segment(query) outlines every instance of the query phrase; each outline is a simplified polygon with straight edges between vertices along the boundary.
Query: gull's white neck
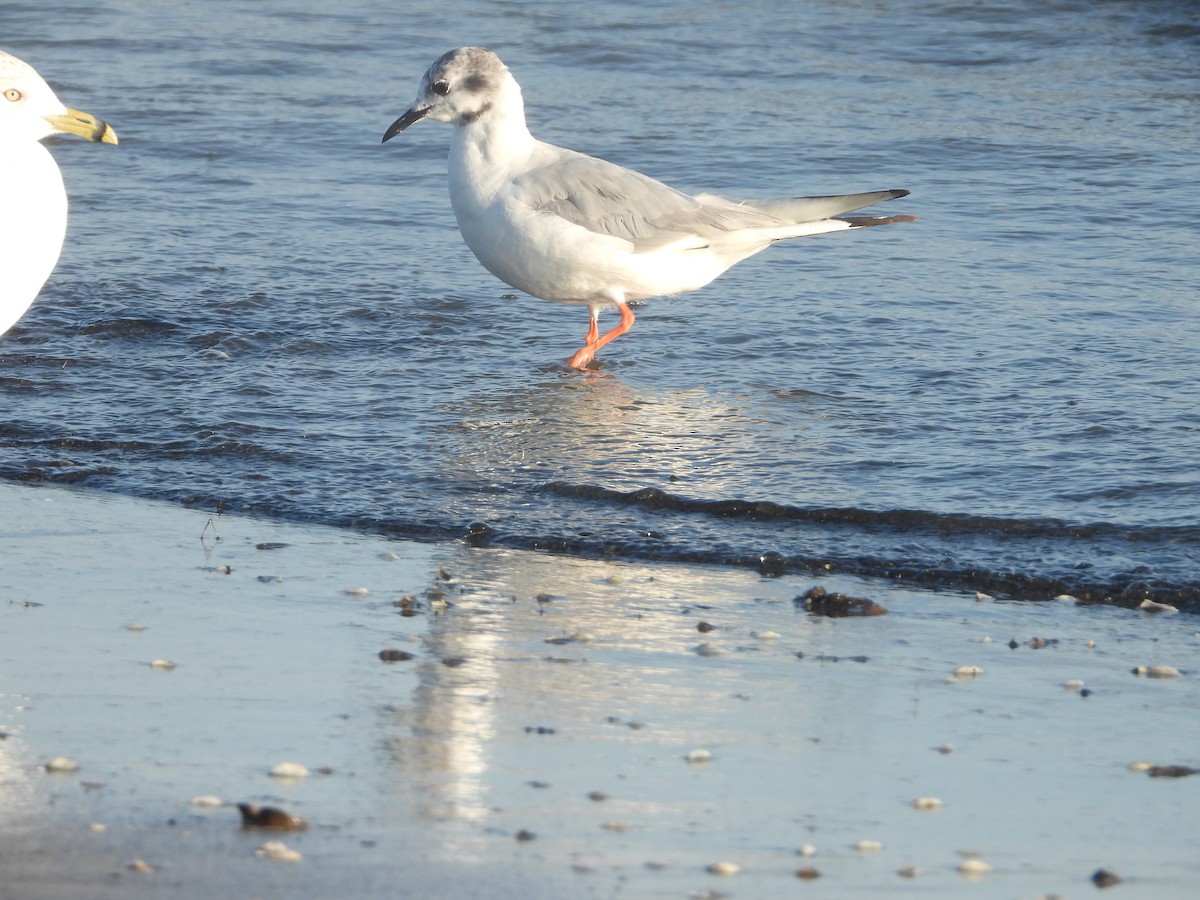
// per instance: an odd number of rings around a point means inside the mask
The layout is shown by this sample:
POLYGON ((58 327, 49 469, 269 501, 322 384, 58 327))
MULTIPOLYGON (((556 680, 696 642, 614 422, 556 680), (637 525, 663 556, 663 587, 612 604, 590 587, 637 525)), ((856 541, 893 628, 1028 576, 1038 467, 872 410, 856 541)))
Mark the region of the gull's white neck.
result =
POLYGON ((456 124, 449 151, 448 166, 452 198, 464 189, 474 195, 476 200, 486 204, 489 195, 526 160, 537 142, 527 129, 520 87, 510 78, 494 99, 490 107, 472 121, 456 124))

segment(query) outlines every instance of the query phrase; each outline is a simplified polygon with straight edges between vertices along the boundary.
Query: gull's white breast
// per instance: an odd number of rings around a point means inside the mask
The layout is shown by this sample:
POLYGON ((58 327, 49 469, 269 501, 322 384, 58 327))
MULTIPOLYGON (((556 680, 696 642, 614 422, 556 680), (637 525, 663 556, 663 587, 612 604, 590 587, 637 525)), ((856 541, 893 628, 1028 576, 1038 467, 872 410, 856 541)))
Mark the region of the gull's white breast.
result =
POLYGON ((0 142, 0 267, 4 271, 0 281, 0 334, 6 331, 28 309, 57 262, 63 244, 67 217, 67 199, 60 171, 49 151, 37 141, 21 140, 0 142))

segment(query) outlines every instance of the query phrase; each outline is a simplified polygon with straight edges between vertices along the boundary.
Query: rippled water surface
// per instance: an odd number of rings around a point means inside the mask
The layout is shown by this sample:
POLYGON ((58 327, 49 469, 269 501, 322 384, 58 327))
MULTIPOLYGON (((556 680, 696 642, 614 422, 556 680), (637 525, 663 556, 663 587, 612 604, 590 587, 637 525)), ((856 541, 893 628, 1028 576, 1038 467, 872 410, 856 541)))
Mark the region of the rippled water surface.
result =
POLYGON ((66 102, 109 119, 122 139, 117 148, 64 141, 54 146, 73 202, 64 258, 31 313, 0 342, 0 478, 81 482, 93 488, 431 538, 463 535, 474 522, 479 542, 638 558, 752 565, 770 550, 792 571, 821 568, 1022 596, 1200 602, 1196 273, 1200 236, 1191 199, 1200 147, 1200 34, 1193 5, 1169 2, 825 3, 340 3, 9 3, 3 47, 40 68, 66 102), (903 187, 913 192, 887 209, 919 215, 920 223, 794 242, 754 257, 699 293, 648 302, 631 334, 605 349, 600 369, 581 375, 560 367, 587 329, 583 310, 517 295, 480 268, 458 236, 444 186, 448 128, 426 122, 381 147, 382 131, 410 104, 425 66, 448 48, 473 42, 497 49, 524 87, 531 128, 539 136, 637 168, 684 189, 757 197, 903 187))

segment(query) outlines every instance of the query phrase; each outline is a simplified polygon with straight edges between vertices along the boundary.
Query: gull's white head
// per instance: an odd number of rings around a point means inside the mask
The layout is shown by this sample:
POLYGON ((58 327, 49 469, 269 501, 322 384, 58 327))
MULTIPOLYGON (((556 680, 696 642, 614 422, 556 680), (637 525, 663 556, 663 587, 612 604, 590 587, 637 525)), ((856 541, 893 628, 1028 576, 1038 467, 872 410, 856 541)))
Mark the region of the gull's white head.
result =
POLYGON ((0 139, 34 141, 40 140, 55 133, 75 134, 88 140, 116 144, 117 140, 114 130, 104 122, 86 113, 71 109, 60 102, 51 88, 31 66, 6 52, 0 51, 0 139))
POLYGON ((458 125, 470 124, 494 111, 523 114, 523 103, 519 86, 499 57, 490 50, 476 47, 463 47, 448 52, 433 63, 423 76, 415 102, 409 110, 389 127, 383 138, 385 142, 419 120, 429 118, 458 125))

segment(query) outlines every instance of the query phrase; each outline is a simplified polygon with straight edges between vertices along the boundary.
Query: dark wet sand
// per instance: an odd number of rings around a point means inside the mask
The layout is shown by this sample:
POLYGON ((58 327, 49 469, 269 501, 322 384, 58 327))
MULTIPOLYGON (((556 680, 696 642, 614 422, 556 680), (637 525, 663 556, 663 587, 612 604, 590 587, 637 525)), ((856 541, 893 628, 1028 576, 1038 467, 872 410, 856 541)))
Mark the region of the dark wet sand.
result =
POLYGON ((814 618, 792 602, 817 582, 723 570, 601 562, 447 545, 412 545, 330 529, 227 516, 212 523, 205 513, 110 496, 0 484, 4 561, 0 576, 0 880, 0 897, 640 897, 1087 896, 1098 867, 1123 876, 1113 896, 1192 897, 1200 870, 1194 850, 1200 777, 1152 778, 1127 764, 1200 765, 1200 695, 1193 670, 1200 639, 1194 618, 1054 602, 1019 604, 829 577, 820 586, 881 602, 889 613, 871 618, 814 618), (241 828, 238 801, 280 807, 311 822, 304 832, 269 833, 241 828), (259 858, 254 851, 274 838, 303 855, 297 863, 259 858), (285 760, 303 763, 312 774, 289 784, 267 774, 285 760), (968 850, 992 869, 968 885, 957 869, 968 850), (51 776, 41 765, 59 755, 78 761, 78 772, 51 776), (1138 678, 1132 668, 1174 664, 1179 678, 1138 678), (212 794, 228 805, 201 809, 189 801, 212 794), (378 652, 391 648, 413 658, 383 663, 378 652), (736 863, 738 874, 714 875, 707 866, 736 863), (918 797, 941 801, 936 811, 915 809, 918 797), (821 873, 815 882, 795 877, 806 866, 821 873), (981 668, 976 677, 953 675, 961 665, 981 668), (706 764, 686 760, 697 749, 711 754, 706 764), (855 849, 865 839, 883 845, 872 853, 855 849))

